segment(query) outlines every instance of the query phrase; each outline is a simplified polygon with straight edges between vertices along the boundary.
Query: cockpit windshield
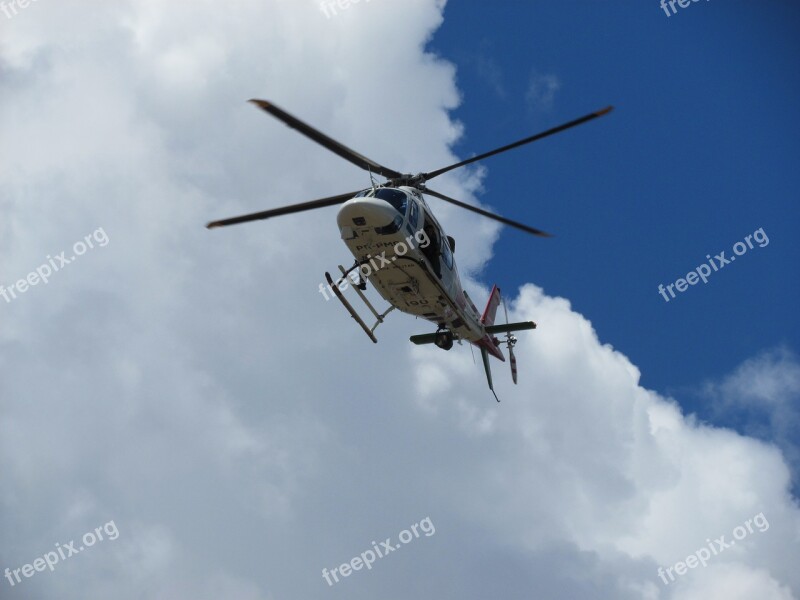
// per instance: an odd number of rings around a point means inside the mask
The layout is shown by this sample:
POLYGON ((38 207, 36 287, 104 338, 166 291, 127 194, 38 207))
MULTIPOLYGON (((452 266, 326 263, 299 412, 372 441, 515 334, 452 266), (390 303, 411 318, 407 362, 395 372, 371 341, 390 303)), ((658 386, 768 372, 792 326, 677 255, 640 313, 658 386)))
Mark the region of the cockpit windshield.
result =
POLYGON ((380 188, 375 192, 374 197, 384 200, 391 204, 401 215, 405 215, 408 204, 408 199, 405 193, 399 190, 388 188, 380 188))

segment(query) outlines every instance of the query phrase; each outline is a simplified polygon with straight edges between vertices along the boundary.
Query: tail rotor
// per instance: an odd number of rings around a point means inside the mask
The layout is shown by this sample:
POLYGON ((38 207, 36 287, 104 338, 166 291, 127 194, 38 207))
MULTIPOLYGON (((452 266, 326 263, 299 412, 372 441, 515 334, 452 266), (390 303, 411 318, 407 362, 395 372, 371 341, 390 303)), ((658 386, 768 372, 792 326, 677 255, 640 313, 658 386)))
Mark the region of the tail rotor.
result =
MULTIPOLYGON (((510 330, 506 332, 506 338, 505 343, 509 351, 509 359, 513 383, 517 385, 517 367, 516 358, 513 349, 517 342, 516 337, 510 330)), ((505 299, 503 297, 502 302, 504 310, 506 326, 509 324, 508 315, 505 299)))

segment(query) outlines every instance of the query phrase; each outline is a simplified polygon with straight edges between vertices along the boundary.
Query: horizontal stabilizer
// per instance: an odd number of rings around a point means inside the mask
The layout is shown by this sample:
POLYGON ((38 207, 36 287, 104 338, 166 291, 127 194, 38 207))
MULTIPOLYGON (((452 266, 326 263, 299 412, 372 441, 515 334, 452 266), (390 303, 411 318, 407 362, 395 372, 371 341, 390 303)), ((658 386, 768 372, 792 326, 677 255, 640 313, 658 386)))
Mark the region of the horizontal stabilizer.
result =
POLYGON ((524 330, 536 329, 536 323, 529 321, 524 322, 511 323, 487 326, 485 329, 487 334, 503 333, 524 330))
MULTIPOLYGON (((536 329, 536 323, 529 321, 524 322, 510 323, 505 324, 486 326, 485 330, 487 334, 493 334, 536 329)), ((418 345, 430 344, 435 343, 436 333, 430 333, 411 336, 410 341, 418 345)))

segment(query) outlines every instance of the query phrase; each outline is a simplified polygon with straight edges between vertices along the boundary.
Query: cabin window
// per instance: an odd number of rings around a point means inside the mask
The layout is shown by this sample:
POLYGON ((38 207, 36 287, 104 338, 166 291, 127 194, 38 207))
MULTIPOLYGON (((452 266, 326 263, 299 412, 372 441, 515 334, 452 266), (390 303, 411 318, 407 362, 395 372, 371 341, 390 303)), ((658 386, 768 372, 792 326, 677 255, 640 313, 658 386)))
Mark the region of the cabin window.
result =
POLYGON ((449 244, 449 243, 446 237, 442 236, 441 247, 441 254, 444 262, 448 269, 453 269, 453 258, 449 244))
POLYGON ((412 200, 410 203, 409 217, 408 221, 406 225, 406 231, 411 235, 415 235, 418 227, 419 221, 419 210, 418 206, 416 202, 412 200))

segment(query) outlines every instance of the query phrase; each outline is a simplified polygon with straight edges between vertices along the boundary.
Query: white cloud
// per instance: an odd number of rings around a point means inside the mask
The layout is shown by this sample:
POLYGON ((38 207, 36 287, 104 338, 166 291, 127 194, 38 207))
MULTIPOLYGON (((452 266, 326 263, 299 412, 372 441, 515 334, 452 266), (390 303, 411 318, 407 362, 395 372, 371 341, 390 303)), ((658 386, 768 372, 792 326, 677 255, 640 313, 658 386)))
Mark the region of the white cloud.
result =
POLYGON ((800 362, 795 354, 785 347, 764 352, 746 361, 720 382, 707 382, 703 388, 702 395, 705 400, 710 400, 709 411, 715 422, 735 427, 747 434, 777 444, 781 449, 792 467, 795 486, 800 479, 800 449, 797 438, 797 432, 800 428, 800 409, 797 404, 800 399, 800 362))
MULTIPOLYGON (((243 598, 316 597, 326 593, 347 598, 527 596, 533 589, 550 596, 611 598, 718 597, 731 580, 779 599, 797 592, 798 509, 787 493, 788 471, 777 449, 733 432, 701 425, 682 415, 674 403, 638 386, 639 372, 626 357, 599 342, 589 322, 562 300, 527 285, 515 301, 512 317, 539 321, 538 330, 519 337, 520 387, 511 388, 505 365, 493 364, 502 405, 496 406, 467 351, 409 347, 407 336, 430 329, 423 323, 397 314, 372 346, 336 303, 324 303, 316 289, 322 272, 347 259, 334 224, 335 209, 209 233, 201 226, 212 219, 366 186, 367 176, 243 102, 252 96, 267 97, 361 152, 401 171, 435 168, 453 160, 448 148, 462 131, 446 112, 458 102, 453 66, 424 52, 425 43, 441 22, 441 2, 364 2, 327 20, 314 2, 164 3, 144 0, 112 3, 38 3, 6 25, 1 50, 3 96, 0 187, 3 215, 1 283, 9 284, 101 225, 111 241, 3 308, 4 325, 0 333, 0 500, 2 507, 1 567, 19 568, 61 543, 114 518, 121 535, 13 588, 2 578, 3 598, 243 598), (771 528, 668 589, 656 577, 657 566, 671 564, 762 510, 771 528), (437 533, 328 589, 320 574, 427 515, 437 533)), ((437 213, 457 240, 461 272, 477 272, 488 258, 497 230, 469 213, 436 204, 437 213)), ((444 181, 442 191, 466 198, 481 185, 474 171, 444 181)), ((470 281, 476 299, 487 293, 470 281)))
POLYGON ((490 53, 490 48, 488 44, 481 44, 481 48, 474 58, 475 68, 478 75, 483 81, 499 98, 504 99, 507 95, 502 69, 495 59, 493 59, 490 53))
POLYGON ((709 575, 695 587, 682 589, 675 594, 675 600, 703 600, 709 598, 726 598, 734 600, 749 600, 753 598, 768 600, 790 600, 794 597, 787 586, 782 586, 768 575, 768 571, 751 569, 744 565, 723 566, 711 568, 709 575))
POLYGON ((528 87, 526 91, 525 98, 529 108, 537 110, 550 110, 553 106, 556 95, 561 88, 561 82, 560 78, 553 74, 542 74, 534 71, 529 78, 528 87))

